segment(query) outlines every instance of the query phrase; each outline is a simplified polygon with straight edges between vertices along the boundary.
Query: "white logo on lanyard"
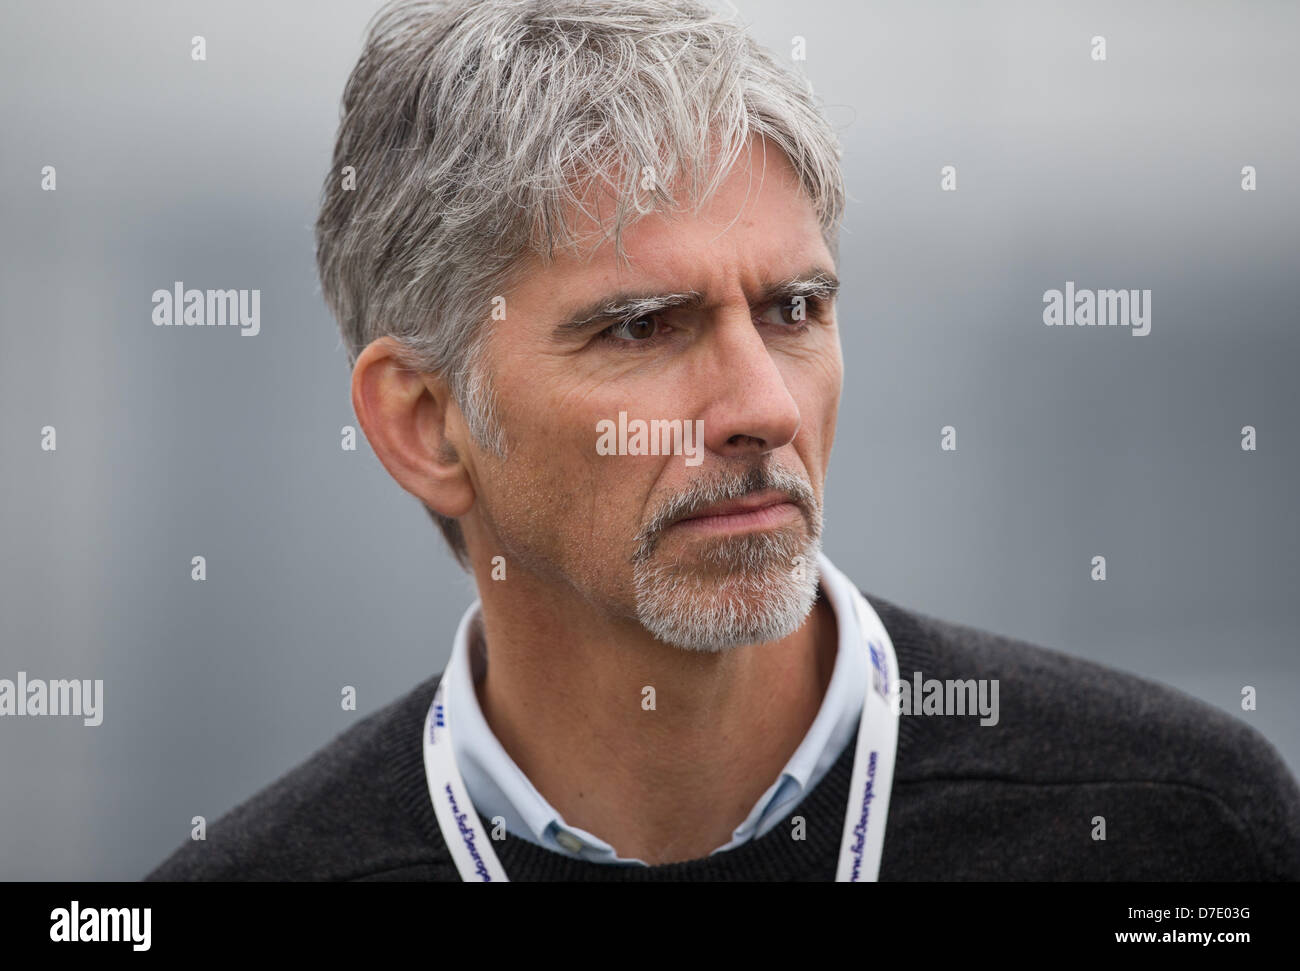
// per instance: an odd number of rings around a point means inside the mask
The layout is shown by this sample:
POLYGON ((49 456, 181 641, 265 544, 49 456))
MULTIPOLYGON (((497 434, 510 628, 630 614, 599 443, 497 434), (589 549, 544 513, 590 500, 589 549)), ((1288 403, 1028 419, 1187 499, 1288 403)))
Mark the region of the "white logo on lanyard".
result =
MULTIPOLYGON (((895 654, 888 633, 856 587, 852 587, 853 607, 871 662, 858 734, 836 878, 839 882, 872 882, 878 878, 891 791, 898 732, 898 714, 888 691, 898 676, 895 654)), ((454 650, 436 691, 425 722, 423 744, 426 775, 436 816, 445 842, 463 881, 502 882, 509 880, 473 806, 456 765, 445 704, 445 686, 462 660, 454 650)), ((822 570, 835 568, 824 560, 822 570)))

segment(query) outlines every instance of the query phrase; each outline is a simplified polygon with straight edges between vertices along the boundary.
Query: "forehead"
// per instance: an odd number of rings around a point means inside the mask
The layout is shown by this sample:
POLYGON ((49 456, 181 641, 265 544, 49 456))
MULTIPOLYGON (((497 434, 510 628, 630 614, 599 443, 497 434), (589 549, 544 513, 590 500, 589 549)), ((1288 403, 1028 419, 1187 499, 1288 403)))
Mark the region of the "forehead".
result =
POLYGON ((688 204, 684 190, 673 194, 684 206, 679 212, 650 212, 624 228, 622 242, 626 259, 620 259, 612 239, 603 238, 616 201, 608 187, 584 194, 583 208, 569 213, 574 235, 584 241, 577 253, 558 251, 550 262, 533 255, 520 265, 510 299, 526 306, 538 325, 616 289, 697 291, 708 301, 758 290, 814 266, 833 266, 817 214, 784 153, 759 139, 751 139, 716 190, 696 209, 688 204))

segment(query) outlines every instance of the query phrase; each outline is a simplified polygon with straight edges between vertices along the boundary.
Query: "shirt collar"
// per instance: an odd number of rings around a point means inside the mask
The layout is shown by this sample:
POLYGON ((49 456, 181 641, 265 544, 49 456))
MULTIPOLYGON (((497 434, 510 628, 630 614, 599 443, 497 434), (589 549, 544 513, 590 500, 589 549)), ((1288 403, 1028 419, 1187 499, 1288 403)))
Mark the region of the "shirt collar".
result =
MULTIPOLYGON (((484 719, 474 686, 486 671, 481 618, 481 600, 474 600, 461 619, 451 650, 461 663, 448 664, 446 707, 455 758, 473 805, 495 827, 500 821, 508 832, 559 853, 588 861, 645 865, 643 861, 618 857, 614 848, 595 835, 565 823, 506 752, 484 719)), ((712 852, 729 850, 772 829, 813 788, 853 738, 862 709, 869 668, 853 602, 859 591, 823 554, 819 553, 820 586, 836 617, 838 634, 836 659, 828 688, 812 725, 778 777, 756 803, 748 817, 734 830, 732 840, 712 852)))

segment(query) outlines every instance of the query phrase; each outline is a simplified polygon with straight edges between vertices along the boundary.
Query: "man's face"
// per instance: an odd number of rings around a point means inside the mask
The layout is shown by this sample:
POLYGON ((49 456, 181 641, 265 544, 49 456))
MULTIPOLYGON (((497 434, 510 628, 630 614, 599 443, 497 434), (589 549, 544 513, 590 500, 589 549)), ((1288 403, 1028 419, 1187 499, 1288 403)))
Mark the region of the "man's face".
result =
POLYGON ((507 561, 617 617, 634 618, 663 641, 699 651, 780 639, 799 627, 815 600, 823 489, 842 381, 842 361, 831 293, 794 300, 780 286, 796 281, 834 282, 834 268, 813 208, 781 151, 754 142, 699 214, 646 215, 623 234, 630 265, 617 262, 612 243, 529 265, 506 299, 506 319, 495 322, 486 357, 509 450, 505 461, 474 448, 475 510, 488 546, 478 556, 506 555, 507 561), (573 327, 571 322, 614 297, 693 296, 668 309, 573 327), (606 454, 653 450, 635 437, 638 422, 675 421, 690 435, 672 441, 679 454, 606 454), (737 506, 767 506, 739 514, 737 506))

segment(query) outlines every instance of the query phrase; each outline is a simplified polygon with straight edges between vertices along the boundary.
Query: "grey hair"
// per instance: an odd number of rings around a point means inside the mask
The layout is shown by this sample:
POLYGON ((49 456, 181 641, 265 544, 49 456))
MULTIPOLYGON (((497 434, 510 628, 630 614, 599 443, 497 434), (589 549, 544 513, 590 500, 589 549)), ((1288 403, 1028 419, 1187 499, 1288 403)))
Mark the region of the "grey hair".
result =
MULTIPOLYGON (((816 212, 824 239, 834 256, 845 203, 838 140, 801 76, 751 39, 739 22, 694 0, 396 0, 375 13, 363 51, 343 91, 340 128, 316 226, 317 260, 325 301, 338 322, 351 365, 369 343, 387 334, 400 343, 401 366, 442 375, 477 444, 501 458, 508 450, 490 378, 483 364, 492 314, 530 252, 548 260, 579 243, 566 218, 576 210, 611 228, 588 209, 586 187, 606 185, 617 197, 612 226, 616 256, 623 260, 622 231, 649 211, 680 208, 668 189, 682 184, 690 202, 700 206, 722 182, 751 136, 761 136, 785 153, 816 212)), ((458 521, 429 510, 462 565, 468 568, 468 554, 458 521)))

